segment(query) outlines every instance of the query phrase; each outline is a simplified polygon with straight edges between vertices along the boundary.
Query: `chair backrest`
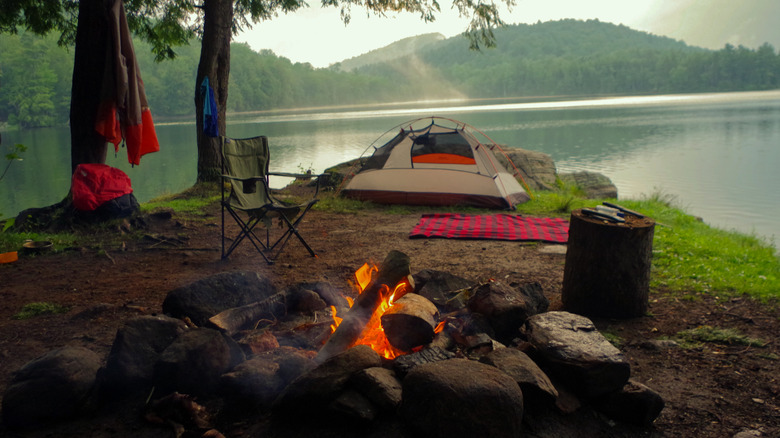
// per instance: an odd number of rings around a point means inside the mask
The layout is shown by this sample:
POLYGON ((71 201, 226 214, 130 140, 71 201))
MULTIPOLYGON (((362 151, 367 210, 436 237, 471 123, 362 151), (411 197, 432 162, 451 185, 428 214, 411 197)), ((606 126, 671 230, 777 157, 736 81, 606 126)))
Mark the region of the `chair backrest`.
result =
POLYGON ((236 139, 221 137, 222 162, 223 174, 238 179, 230 179, 231 186, 230 205, 246 210, 260 208, 272 202, 268 190, 268 174, 270 155, 267 137, 263 136, 243 139, 236 139))

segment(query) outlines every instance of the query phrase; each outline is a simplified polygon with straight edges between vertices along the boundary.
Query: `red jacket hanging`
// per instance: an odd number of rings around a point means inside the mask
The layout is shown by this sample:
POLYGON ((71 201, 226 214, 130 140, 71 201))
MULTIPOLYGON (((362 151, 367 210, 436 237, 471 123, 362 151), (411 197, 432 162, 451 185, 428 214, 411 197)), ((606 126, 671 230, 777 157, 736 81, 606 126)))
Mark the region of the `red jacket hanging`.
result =
POLYGON ((109 142, 113 143, 117 152, 121 141, 125 139, 129 162, 133 165, 139 165, 141 156, 149 153, 159 151, 159 145, 136 58, 122 0, 115 0, 108 14, 109 24, 111 28, 112 41, 106 55, 101 100, 96 120, 95 129, 109 142))

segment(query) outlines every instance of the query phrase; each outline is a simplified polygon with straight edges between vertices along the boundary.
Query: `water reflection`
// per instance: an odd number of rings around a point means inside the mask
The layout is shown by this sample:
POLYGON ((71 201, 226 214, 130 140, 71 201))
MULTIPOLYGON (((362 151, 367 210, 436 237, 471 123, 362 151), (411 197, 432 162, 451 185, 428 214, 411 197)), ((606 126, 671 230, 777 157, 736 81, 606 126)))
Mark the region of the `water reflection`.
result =
MULTIPOLYGON (((264 134, 270 139, 273 170, 292 172, 309 169, 317 172, 361 155, 382 133, 410 119, 434 114, 461 120, 483 131, 498 143, 551 154, 561 172, 584 170, 602 172, 614 181, 622 198, 639 197, 659 190, 678 197, 682 205, 714 225, 767 236, 780 235, 780 193, 774 189, 780 182, 774 167, 780 160, 780 91, 769 92, 668 96, 651 96, 549 101, 440 102, 434 105, 400 106, 354 110, 337 109, 315 112, 269 113, 231 117, 227 135, 239 138, 264 134)), ((62 199, 69 186, 69 134, 67 128, 3 132, 4 144, 23 143, 29 147, 23 162, 14 164, 0 187, 0 213, 7 217, 26 207, 49 205, 62 199)), ((106 162, 130 174, 137 199, 143 202, 160 194, 180 192, 194 183, 197 159, 194 125, 180 122, 157 125, 162 151, 144 157, 139 167, 129 168, 124 150, 106 162)))

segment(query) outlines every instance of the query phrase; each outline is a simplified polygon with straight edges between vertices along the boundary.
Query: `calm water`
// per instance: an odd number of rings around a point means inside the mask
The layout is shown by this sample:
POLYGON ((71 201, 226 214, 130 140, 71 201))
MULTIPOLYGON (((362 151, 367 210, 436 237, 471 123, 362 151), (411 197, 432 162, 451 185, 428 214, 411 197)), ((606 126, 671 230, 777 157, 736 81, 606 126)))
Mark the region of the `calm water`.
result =
MULTIPOLYGON (((270 137, 274 170, 293 171, 312 168, 316 172, 361 155, 381 134, 400 123, 418 117, 437 115, 458 119, 481 130, 498 143, 549 153, 560 171, 592 170, 605 174, 617 185, 620 199, 636 198, 656 192, 676 196, 682 207, 716 227, 760 235, 771 240, 780 235, 780 119, 780 91, 769 92, 610 98, 593 100, 543 102, 459 103, 353 111, 232 117, 227 134, 238 138, 263 134, 270 137)), ((48 205, 61 200, 69 188, 69 136, 67 128, 2 132, 3 146, 21 142, 29 147, 22 162, 14 163, 5 179, 0 182, 0 214, 8 218, 25 208, 48 205)), ((142 158, 141 165, 130 169, 124 149, 108 158, 107 164, 120 168, 131 176, 136 197, 142 202, 164 193, 175 193, 195 183, 196 160, 194 124, 156 124, 162 151, 142 158)))

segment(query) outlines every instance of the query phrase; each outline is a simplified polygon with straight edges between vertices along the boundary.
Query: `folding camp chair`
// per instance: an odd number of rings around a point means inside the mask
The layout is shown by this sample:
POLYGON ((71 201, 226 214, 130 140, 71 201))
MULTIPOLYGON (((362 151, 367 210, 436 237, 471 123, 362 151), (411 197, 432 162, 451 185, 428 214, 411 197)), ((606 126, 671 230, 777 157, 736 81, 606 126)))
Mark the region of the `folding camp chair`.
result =
POLYGON ((310 178, 313 176, 289 173, 269 172, 270 156, 267 137, 259 136, 254 138, 236 139, 220 137, 222 157, 222 181, 229 184, 229 196, 225 197, 225 189, 222 190, 222 259, 227 258, 245 239, 250 241, 268 264, 272 264, 281 253, 290 238, 295 235, 312 256, 316 257, 315 253, 298 231, 297 227, 305 215, 318 200, 319 178, 312 199, 302 204, 290 205, 282 202, 272 197, 269 185, 269 176, 304 177, 310 178), (233 217, 241 229, 226 249, 226 243, 225 211, 233 217), (270 229, 274 219, 278 220, 284 232, 272 244, 270 229), (266 232, 265 239, 261 239, 255 232, 257 225, 262 225, 266 232))

